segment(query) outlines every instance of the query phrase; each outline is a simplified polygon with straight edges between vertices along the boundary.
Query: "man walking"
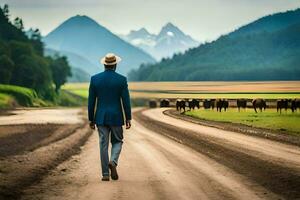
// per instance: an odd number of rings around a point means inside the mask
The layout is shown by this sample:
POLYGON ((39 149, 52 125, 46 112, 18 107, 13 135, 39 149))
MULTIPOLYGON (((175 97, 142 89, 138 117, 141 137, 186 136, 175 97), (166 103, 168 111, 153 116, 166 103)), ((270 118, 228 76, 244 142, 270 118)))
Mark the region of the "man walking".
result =
POLYGON ((121 61, 121 58, 109 52, 105 57, 101 59, 101 63, 104 64, 105 71, 92 76, 90 81, 88 103, 88 115, 91 129, 95 129, 95 125, 97 125, 99 136, 100 153, 102 173, 102 181, 109 181, 109 168, 111 172, 111 177, 114 181, 118 179, 117 166, 123 142, 123 132, 122 125, 124 125, 124 114, 126 119, 125 118, 126 129, 131 128, 131 110, 129 92, 126 77, 123 76, 115 72, 117 63, 121 61), (110 135, 112 146, 111 151, 110 162, 109 159, 108 151, 109 141, 109 137, 110 135))

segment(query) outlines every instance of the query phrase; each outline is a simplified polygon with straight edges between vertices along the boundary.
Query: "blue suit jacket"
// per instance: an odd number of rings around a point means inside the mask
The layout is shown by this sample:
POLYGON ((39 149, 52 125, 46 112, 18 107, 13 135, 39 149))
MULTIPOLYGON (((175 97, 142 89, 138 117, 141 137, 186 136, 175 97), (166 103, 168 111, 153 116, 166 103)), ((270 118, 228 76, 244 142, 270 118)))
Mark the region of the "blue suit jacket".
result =
POLYGON ((128 89, 127 78, 117 73, 113 70, 106 70, 103 72, 95 75, 91 77, 89 89, 88 106, 88 112, 89 120, 99 125, 121 126, 124 125, 123 111, 121 101, 122 101, 125 114, 126 120, 131 120, 131 111, 130 98, 128 89), (94 109, 96 105, 96 110, 94 109))

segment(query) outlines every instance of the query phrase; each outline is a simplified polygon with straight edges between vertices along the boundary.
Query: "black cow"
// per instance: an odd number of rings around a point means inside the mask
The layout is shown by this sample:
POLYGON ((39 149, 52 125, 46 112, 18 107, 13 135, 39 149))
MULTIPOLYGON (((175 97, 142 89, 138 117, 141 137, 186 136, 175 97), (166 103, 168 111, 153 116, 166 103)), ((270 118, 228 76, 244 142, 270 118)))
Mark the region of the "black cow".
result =
POLYGON ((149 107, 152 108, 156 108, 157 106, 157 102, 154 100, 150 100, 149 103, 149 107))
POLYGON ((292 112, 297 111, 298 107, 300 110, 300 99, 295 99, 291 100, 291 108, 292 112))
POLYGON ((245 109, 247 106, 247 99, 237 99, 237 104, 238 110, 240 113, 240 108, 241 108, 245 109))
POLYGON ((161 99, 160 106, 161 107, 169 107, 170 105, 170 101, 167 99, 163 99, 162 101, 161 99))
POLYGON ((253 105, 253 107, 256 113, 257 113, 257 110, 255 109, 259 108, 262 113, 262 111, 263 107, 264 109, 265 110, 267 106, 266 105, 266 101, 263 99, 253 99, 252 103, 253 105))
POLYGON ((281 110, 284 109, 285 109, 286 112, 288 108, 288 104, 289 100, 285 99, 280 99, 282 100, 277 100, 277 113, 279 110, 281 115, 281 110))
POLYGON ((179 98, 176 102, 176 107, 177 111, 180 111, 180 113, 182 108, 185 113, 185 108, 186 104, 185 100, 180 100, 179 98))
POLYGON ((200 106, 200 101, 195 99, 193 99, 188 101, 188 106, 190 110, 193 109, 194 110, 196 106, 199 110, 200 106))
POLYGON ((214 109, 215 105, 215 100, 213 99, 210 100, 206 99, 203 101, 203 105, 204 109, 210 109, 210 108, 214 109))
POLYGON ((225 112, 226 110, 229 106, 229 102, 227 100, 223 99, 217 99, 216 102, 217 111, 221 112, 223 107, 224 109, 225 112))

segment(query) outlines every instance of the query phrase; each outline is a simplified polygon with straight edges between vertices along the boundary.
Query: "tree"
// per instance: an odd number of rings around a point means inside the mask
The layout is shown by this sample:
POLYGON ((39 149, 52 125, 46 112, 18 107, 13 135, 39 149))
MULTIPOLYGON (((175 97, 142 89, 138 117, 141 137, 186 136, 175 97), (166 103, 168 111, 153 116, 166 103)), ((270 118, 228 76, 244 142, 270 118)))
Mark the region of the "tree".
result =
POLYGON ((22 31, 24 30, 23 20, 21 18, 17 17, 18 18, 15 18, 14 22, 14 26, 18 29, 22 31))
POLYGON ((68 63, 67 58, 64 56, 60 57, 58 56, 53 57, 55 58, 50 58, 50 68, 52 72, 52 78, 55 85, 55 90, 57 94, 62 85, 67 82, 67 77, 72 75, 71 72, 71 68, 68 63))
POLYGON ((12 60, 6 55, 1 55, 0 58, 0 83, 4 84, 8 84, 10 82, 12 73, 13 72, 14 64, 12 60))
POLYGON ((9 8, 7 4, 5 4, 2 9, 2 11, 4 15, 7 20, 8 22, 9 20, 9 16, 10 16, 9 12, 9 8))
POLYGON ((42 37, 39 29, 35 29, 35 30, 30 29, 30 35, 31 33, 30 37, 31 43, 32 43, 35 50, 38 54, 42 56, 44 53, 44 45, 41 39, 42 39, 42 37))

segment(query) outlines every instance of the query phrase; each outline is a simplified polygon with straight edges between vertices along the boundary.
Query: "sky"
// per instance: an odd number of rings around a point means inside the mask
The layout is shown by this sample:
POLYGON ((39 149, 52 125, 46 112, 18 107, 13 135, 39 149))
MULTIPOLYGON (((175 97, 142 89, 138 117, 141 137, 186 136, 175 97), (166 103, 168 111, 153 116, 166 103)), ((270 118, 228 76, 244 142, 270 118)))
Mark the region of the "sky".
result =
POLYGON ((3 6, 6 2, 10 7, 12 19, 18 16, 22 18, 26 29, 31 27, 40 29, 43 35, 47 34, 68 18, 78 14, 83 15, 87 15, 116 34, 125 34, 132 30, 136 30, 144 26, 149 32, 157 34, 163 25, 169 22, 173 23, 186 33, 201 42, 214 40, 221 35, 227 33, 260 17, 274 13, 293 9, 300 8, 300 0, 0 0, 0 5, 3 6))

